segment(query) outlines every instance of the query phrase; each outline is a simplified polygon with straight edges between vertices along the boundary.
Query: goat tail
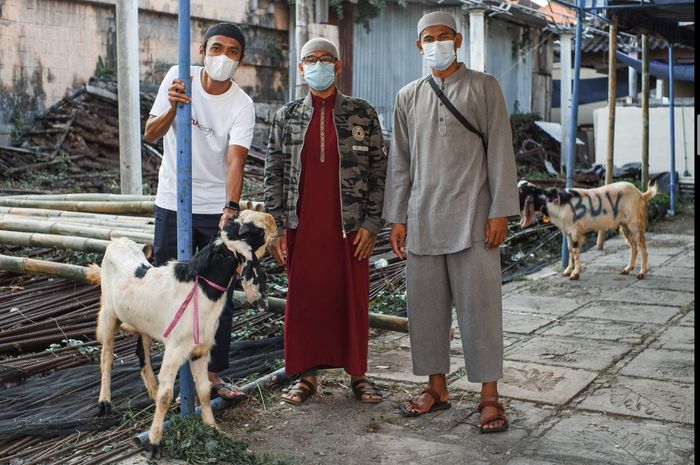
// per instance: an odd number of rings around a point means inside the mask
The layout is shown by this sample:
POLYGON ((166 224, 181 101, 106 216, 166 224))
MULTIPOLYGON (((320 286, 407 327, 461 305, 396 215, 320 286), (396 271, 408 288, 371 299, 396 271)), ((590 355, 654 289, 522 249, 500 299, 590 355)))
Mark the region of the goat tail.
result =
POLYGON ((658 187, 656 183, 652 184, 651 185, 651 181, 649 181, 649 184, 647 189, 648 190, 641 194, 645 202, 648 201, 655 196, 658 192, 658 187))
POLYGON ((99 285, 101 284, 101 270, 100 266, 95 263, 93 263, 88 266, 88 269, 86 275, 87 280, 90 284, 99 285))

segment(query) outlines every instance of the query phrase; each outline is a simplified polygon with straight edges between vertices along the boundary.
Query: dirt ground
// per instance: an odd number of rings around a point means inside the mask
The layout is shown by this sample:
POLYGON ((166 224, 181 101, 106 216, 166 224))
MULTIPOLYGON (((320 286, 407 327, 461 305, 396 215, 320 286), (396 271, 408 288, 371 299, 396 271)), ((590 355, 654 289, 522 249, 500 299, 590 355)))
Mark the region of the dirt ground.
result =
MULTIPOLYGON (((478 414, 469 415, 479 402, 471 393, 461 393, 451 399, 452 409, 430 415, 432 421, 402 417, 396 407, 421 390, 421 384, 377 382, 384 393, 384 401, 377 404, 364 404, 357 401, 349 388, 350 378, 340 370, 328 370, 320 376, 320 390, 300 406, 289 405, 280 400, 280 388, 261 393, 256 393, 248 403, 225 412, 218 425, 234 438, 248 443, 251 451, 276 455, 289 459, 293 464, 314 465, 405 464, 414 462, 410 459, 434 455, 437 460, 435 442, 442 443, 449 449, 461 437, 469 440, 473 447, 495 447, 486 435, 480 435, 488 440, 481 444, 472 442, 472 438, 477 435, 478 414)), ((507 444, 500 444, 504 458, 510 455, 507 444)))

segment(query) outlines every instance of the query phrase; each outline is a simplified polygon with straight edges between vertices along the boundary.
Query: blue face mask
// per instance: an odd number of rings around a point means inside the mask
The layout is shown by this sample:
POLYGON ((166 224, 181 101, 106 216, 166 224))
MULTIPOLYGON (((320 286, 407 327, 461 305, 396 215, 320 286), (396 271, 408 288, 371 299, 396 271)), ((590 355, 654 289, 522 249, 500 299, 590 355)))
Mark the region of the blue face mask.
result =
POLYGON ((303 76, 308 85, 313 89, 317 91, 322 91, 328 89, 333 83, 335 79, 335 63, 321 63, 320 62, 311 65, 303 64, 304 75, 303 76))

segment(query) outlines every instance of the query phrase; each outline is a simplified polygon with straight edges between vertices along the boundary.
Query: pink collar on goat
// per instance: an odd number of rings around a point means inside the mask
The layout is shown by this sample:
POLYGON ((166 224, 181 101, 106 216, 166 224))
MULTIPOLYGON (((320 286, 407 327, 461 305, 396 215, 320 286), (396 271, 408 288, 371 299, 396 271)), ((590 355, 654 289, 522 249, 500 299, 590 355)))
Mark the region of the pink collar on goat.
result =
POLYGON ((193 332, 194 343, 199 345, 199 326, 198 303, 198 295, 197 291, 198 281, 201 278, 208 284, 215 289, 226 293, 227 289, 196 274, 193 286, 191 290, 179 308, 170 324, 164 333, 162 337, 167 338, 181 318, 189 303, 194 296, 193 332))

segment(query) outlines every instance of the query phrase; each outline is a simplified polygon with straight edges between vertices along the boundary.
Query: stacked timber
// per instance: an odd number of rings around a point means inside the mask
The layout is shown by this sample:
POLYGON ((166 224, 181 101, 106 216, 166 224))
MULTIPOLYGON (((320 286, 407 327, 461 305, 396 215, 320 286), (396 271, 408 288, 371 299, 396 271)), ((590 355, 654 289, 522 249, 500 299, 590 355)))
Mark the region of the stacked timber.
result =
MULTIPOLYGON (((148 254, 153 239, 154 229, 154 196, 146 196, 108 194, 59 194, 55 195, 24 195, 0 197, 0 244, 17 245, 27 247, 52 247, 86 252, 103 253, 110 240, 122 237, 126 237, 144 246, 144 251, 148 254)), ((13 256, 0 261, 0 268, 10 271, 23 272, 30 262, 14 260, 13 256)), ((260 202, 242 200, 240 204, 242 209, 249 209, 263 211, 265 206, 260 202)))
MULTIPOLYGON (((0 178, 13 179, 36 172, 45 172, 54 175, 62 173, 60 181, 53 189, 65 188, 77 182, 83 184, 88 191, 107 191, 109 186, 103 178, 92 179, 85 174, 112 172, 116 175, 119 170, 119 135, 117 88, 116 82, 93 78, 71 95, 62 99, 36 118, 30 127, 18 127, 19 142, 17 147, 0 146, 0 178)), ((147 184, 155 186, 162 155, 162 141, 152 144, 142 140, 142 169, 144 180, 147 184)), ((142 131, 155 98, 153 93, 140 92, 142 131)))

